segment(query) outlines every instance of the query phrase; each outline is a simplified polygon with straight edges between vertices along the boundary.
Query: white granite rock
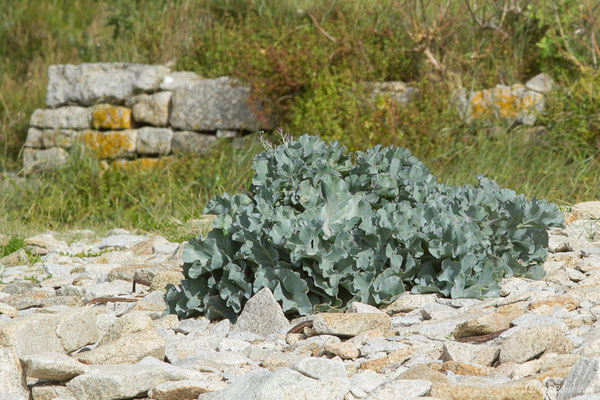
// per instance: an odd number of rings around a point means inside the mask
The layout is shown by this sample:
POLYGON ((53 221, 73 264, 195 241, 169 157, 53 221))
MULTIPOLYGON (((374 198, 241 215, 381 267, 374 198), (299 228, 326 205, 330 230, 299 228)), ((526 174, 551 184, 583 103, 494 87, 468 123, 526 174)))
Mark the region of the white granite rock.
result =
POLYGON ((136 145, 138 154, 145 155, 168 155, 171 151, 171 143, 173 136, 173 131, 169 128, 141 127, 143 128, 138 129, 137 140, 137 145, 136 145))
POLYGON ((29 399, 29 392, 27 388, 26 381, 18 356, 10 347, 0 348, 0 393, 13 396, 20 399, 29 399))
POLYGON ((89 371, 89 367, 62 353, 49 352, 38 353, 22 357, 21 361, 26 375, 30 377, 59 381, 66 381, 89 371))
POLYGON ((123 103, 135 93, 156 91, 164 78, 169 72, 169 68, 158 65, 152 65, 117 63, 95 63, 97 64, 63 65, 53 65, 48 68, 48 83, 46 97, 46 106, 53 108, 66 104, 92 105, 101 102, 110 102, 123 103))
POLYGON ((264 288, 259 291, 247 301, 238 319, 232 328, 232 332, 250 332, 262 336, 267 336, 289 328, 289 322, 285 316, 280 306, 277 302, 268 288, 264 288))
POLYGON ((132 108, 132 112, 135 123, 147 124, 158 127, 168 126, 169 108, 172 92, 168 91, 164 91, 151 94, 143 94, 136 96, 130 101, 128 103, 132 108))

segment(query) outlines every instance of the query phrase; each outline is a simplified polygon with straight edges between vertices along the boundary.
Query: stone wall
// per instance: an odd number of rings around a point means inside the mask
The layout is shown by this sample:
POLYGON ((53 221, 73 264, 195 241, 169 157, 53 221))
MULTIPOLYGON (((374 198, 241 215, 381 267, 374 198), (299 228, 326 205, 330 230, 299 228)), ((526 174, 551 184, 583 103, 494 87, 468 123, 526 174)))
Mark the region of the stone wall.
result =
POLYGON ((32 115, 23 154, 23 169, 25 173, 58 166, 66 162, 68 149, 76 145, 82 145, 91 150, 94 155, 108 164, 129 165, 133 163, 141 165, 153 165, 163 156, 179 153, 203 153, 220 137, 235 137, 245 133, 269 128, 257 118, 261 111, 260 104, 250 102, 250 88, 230 78, 204 79, 192 72, 171 72, 166 66, 119 63, 77 64, 49 66, 45 109, 36 109, 32 115))
MULTIPOLYGON (((261 105, 250 100, 250 88, 229 77, 204 79, 192 72, 171 72, 166 66, 118 63, 49 66, 46 100, 47 109, 36 109, 30 118, 30 125, 23 153, 23 169, 25 173, 58 166, 66 162, 69 149, 75 145, 87 147, 103 163, 121 166, 138 165, 144 167, 156 165, 160 157, 180 153, 203 153, 220 137, 235 137, 245 133, 270 128, 263 115, 261 105)), ((462 88, 455 92, 453 102, 460 116, 467 122, 473 119, 495 117, 533 126, 538 114, 544 111, 544 95, 555 86, 552 80, 547 74, 541 74, 524 83, 469 92, 462 88)), ((415 88, 402 82, 365 82, 360 86, 364 102, 384 97, 402 106, 409 103, 419 94, 415 88)))

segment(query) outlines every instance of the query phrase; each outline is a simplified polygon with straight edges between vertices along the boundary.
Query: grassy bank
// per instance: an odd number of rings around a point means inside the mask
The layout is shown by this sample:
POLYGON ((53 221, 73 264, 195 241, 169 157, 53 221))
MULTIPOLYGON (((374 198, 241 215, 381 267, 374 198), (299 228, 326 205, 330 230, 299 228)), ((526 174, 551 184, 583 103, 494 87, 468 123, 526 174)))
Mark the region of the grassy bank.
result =
MULTIPOLYGON (((180 1, 6 0, 0 14, 0 171, 17 171, 29 116, 34 109, 44 107, 47 68, 50 64, 113 61, 173 64, 175 70, 193 70, 206 77, 233 75, 253 84, 255 96, 269 99, 269 111, 277 116, 282 129, 296 136, 307 132, 337 140, 354 150, 378 144, 407 146, 441 181, 456 184, 472 183, 480 172, 506 187, 562 205, 599 198, 599 80, 597 72, 600 9, 593 0, 475 1, 350 1, 184 0, 180 1), (525 81, 540 72, 550 73, 559 86, 547 100, 546 111, 533 129, 496 120, 462 122, 450 102, 455 88, 479 89, 525 81), (356 100, 357 82, 364 81, 401 80, 417 85, 420 95, 405 108, 384 102, 366 107, 356 100)), ((242 190, 249 182, 251 156, 261 149, 256 143, 238 149, 226 141, 208 155, 177 158, 153 171, 100 171, 89 159, 75 155, 68 169, 37 175, 26 181, 5 179, 0 194, 0 231, 12 233, 49 229, 120 226, 176 234, 178 222, 200 215, 205 202, 217 192, 242 190)))

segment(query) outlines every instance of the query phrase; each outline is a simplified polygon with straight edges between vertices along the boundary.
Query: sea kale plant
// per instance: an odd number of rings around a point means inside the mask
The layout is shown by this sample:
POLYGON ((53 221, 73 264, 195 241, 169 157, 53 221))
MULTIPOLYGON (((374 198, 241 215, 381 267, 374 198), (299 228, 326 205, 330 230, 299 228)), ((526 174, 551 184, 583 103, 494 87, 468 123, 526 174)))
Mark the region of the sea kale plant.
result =
POLYGON ((190 240, 183 252, 185 279, 179 288, 169 285, 167 293, 168 311, 186 317, 201 314, 210 319, 227 318, 234 321, 248 299, 261 288, 268 287, 287 314, 306 315, 315 309, 341 308, 354 301, 376 305, 388 304, 404 293, 435 293, 453 298, 497 296, 501 278, 511 276, 522 276, 538 279, 544 275, 541 265, 547 254, 547 228, 562 225, 563 215, 554 204, 517 195, 511 190, 499 188, 493 181, 480 176, 478 185, 454 186, 438 183, 423 164, 403 148, 377 146, 364 152, 349 153, 336 142, 328 143, 314 136, 305 135, 257 155, 251 166, 255 172, 248 193, 217 196, 208 203, 204 212, 217 215, 210 233, 190 240))

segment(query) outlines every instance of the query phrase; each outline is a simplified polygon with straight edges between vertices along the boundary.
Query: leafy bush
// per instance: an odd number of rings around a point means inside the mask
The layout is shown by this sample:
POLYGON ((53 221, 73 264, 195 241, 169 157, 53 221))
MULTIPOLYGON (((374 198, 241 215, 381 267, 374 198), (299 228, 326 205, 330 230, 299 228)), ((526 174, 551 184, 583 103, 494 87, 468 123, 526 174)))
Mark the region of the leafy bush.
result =
POLYGON ((389 303, 408 289, 413 293, 439 293, 452 298, 497 296, 498 283, 503 276, 520 275, 539 279, 544 273, 539 265, 547 254, 547 228, 562 224, 562 214, 554 204, 527 198, 507 189, 501 189, 491 180, 479 176, 479 185, 459 187, 437 183, 425 166, 405 149, 377 146, 364 152, 349 153, 336 142, 327 143, 317 137, 305 135, 296 140, 289 140, 256 156, 252 166, 255 172, 248 194, 215 196, 207 205, 204 212, 217 215, 210 233, 191 240, 184 250, 184 280, 180 288, 170 285, 166 296, 170 312, 185 318, 200 313, 211 319, 226 317, 234 321, 247 300, 261 288, 268 287, 287 313, 304 315, 312 312, 314 307, 343 307, 352 300, 376 305, 389 303))

